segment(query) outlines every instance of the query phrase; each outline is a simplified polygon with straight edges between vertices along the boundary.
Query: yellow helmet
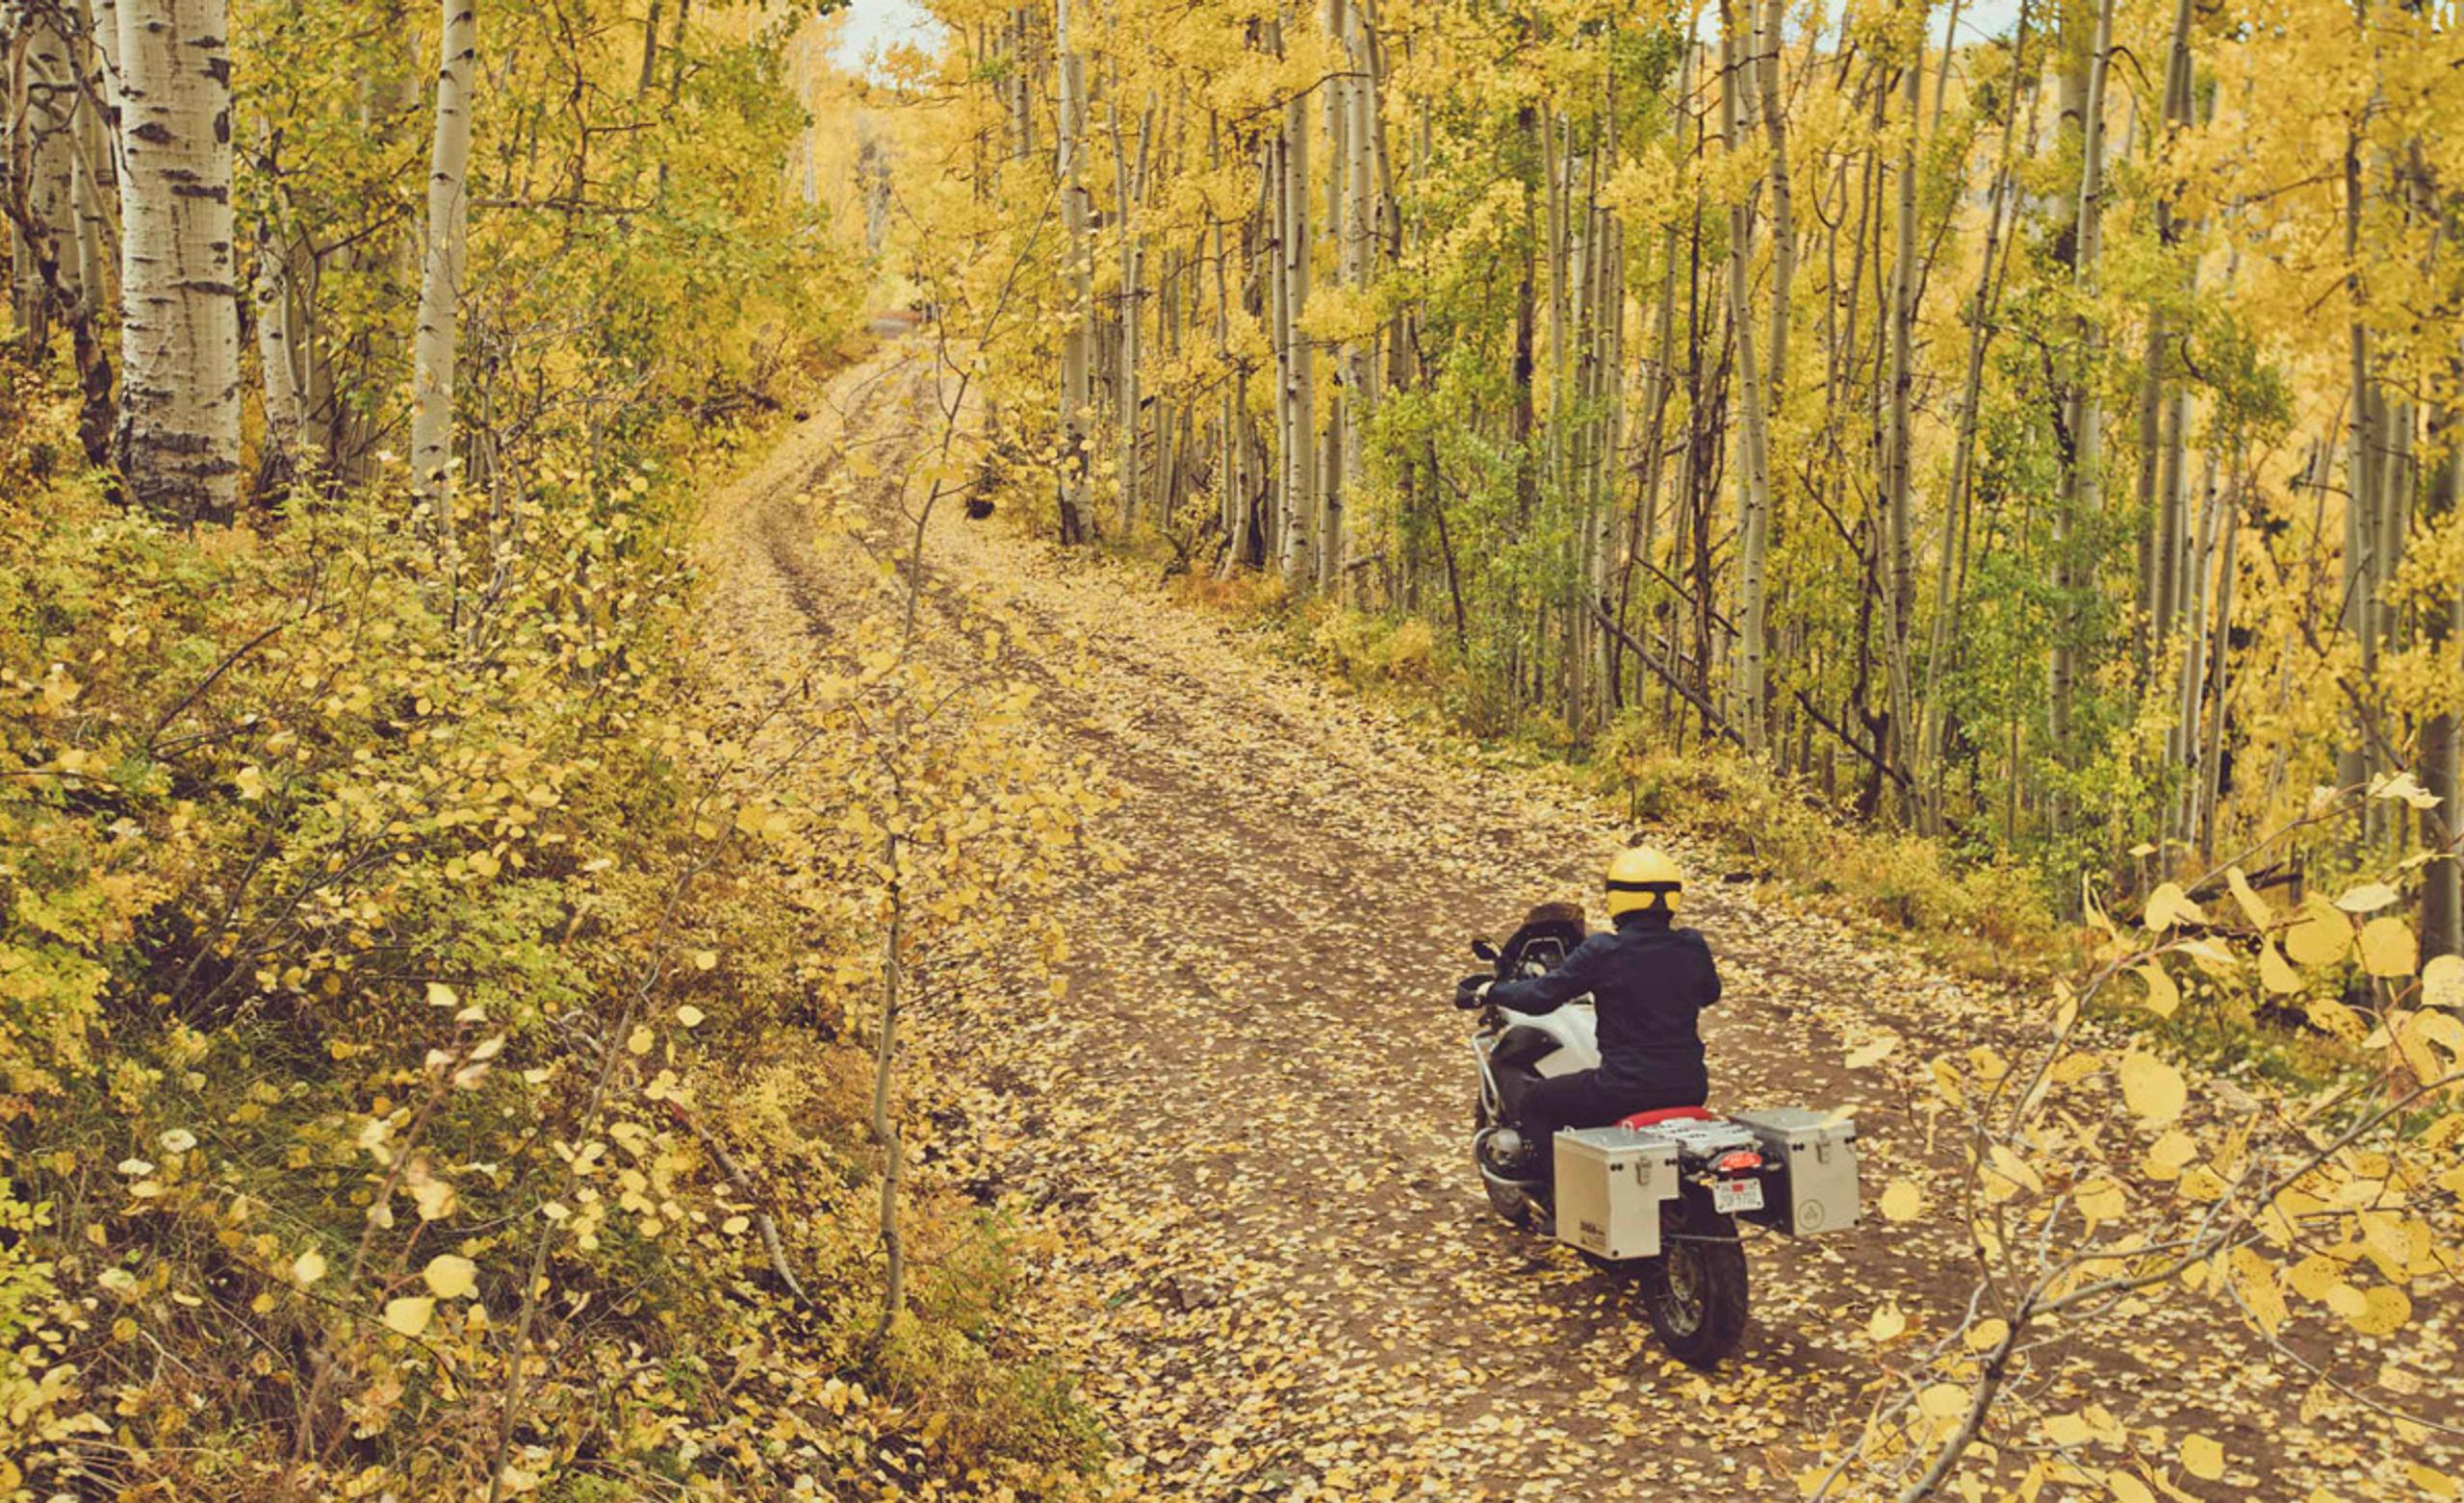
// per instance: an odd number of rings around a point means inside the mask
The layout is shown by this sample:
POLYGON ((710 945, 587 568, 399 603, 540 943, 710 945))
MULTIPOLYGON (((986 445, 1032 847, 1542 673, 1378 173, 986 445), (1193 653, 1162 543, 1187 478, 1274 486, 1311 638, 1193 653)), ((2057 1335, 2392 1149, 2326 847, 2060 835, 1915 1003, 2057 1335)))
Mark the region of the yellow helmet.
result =
POLYGON ((1682 874, 1673 859, 1656 847, 1642 846, 1626 849, 1613 857, 1605 874, 1606 906, 1611 920, 1629 911, 1656 908, 1671 914, 1678 908, 1683 885, 1682 874))

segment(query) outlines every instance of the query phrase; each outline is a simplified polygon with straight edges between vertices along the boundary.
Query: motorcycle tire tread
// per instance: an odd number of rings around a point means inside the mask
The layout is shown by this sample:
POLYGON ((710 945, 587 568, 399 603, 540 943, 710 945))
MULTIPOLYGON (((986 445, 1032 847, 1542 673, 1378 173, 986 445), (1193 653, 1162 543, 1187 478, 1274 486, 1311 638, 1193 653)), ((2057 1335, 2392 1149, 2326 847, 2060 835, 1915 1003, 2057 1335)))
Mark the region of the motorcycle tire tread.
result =
POLYGON ((1707 1371, 1733 1353, 1742 1340, 1748 1320, 1749 1288, 1746 1258, 1732 1217, 1712 1211, 1705 1195, 1691 1190, 1668 1206, 1669 1249, 1644 1265, 1640 1293, 1648 1317, 1664 1348, 1687 1365, 1707 1371), (1702 1319, 1689 1331, 1679 1329, 1668 1314, 1668 1259, 1680 1242, 1702 1262, 1706 1294, 1702 1319))

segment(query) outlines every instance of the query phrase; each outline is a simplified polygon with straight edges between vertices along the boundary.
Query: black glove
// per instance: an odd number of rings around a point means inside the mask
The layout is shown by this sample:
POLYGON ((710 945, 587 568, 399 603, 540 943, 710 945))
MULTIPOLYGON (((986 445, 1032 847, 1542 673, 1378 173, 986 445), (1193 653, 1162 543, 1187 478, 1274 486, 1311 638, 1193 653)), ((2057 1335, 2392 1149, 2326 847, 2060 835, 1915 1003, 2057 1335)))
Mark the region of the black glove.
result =
POLYGON ((1467 1010, 1474 1009, 1483 1005, 1486 993, 1494 981, 1493 976, 1474 975, 1463 978, 1458 983, 1453 1003, 1457 1008, 1467 1010))

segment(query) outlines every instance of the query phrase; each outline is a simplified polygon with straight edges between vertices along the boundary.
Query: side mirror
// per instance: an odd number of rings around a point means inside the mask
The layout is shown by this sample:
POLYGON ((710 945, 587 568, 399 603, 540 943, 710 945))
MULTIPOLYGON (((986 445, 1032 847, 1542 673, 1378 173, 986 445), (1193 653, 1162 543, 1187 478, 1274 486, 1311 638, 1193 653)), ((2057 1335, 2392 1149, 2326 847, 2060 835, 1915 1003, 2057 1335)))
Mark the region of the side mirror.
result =
POLYGON ((1500 952, 1492 942, 1485 938, 1476 938, 1472 941, 1471 948, 1476 956, 1485 961, 1495 962, 1500 956, 1500 952))

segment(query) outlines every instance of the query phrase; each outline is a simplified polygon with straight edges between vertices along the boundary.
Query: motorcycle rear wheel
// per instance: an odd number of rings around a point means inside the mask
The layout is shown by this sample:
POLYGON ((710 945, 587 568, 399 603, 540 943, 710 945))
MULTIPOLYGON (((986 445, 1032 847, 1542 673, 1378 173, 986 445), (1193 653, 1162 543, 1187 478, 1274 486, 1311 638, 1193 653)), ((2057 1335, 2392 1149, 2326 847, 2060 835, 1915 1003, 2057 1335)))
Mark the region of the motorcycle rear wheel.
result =
POLYGON ((1733 1352, 1742 1338, 1748 1319, 1749 1288, 1746 1262, 1733 1218, 1711 1210, 1707 1192, 1690 1185, 1663 1215, 1663 1253, 1643 1263, 1640 1291, 1648 1317, 1663 1347, 1689 1365, 1707 1370, 1733 1352))
POLYGON ((1485 1100, 1476 1100, 1474 1148, 1475 1169, 1480 1178, 1493 1211, 1508 1224, 1520 1228, 1527 1226, 1531 1218, 1531 1208, 1526 1194, 1515 1187, 1497 1184, 1480 1172, 1484 1166, 1479 1162, 1478 1134, 1493 1125, 1485 1100))

